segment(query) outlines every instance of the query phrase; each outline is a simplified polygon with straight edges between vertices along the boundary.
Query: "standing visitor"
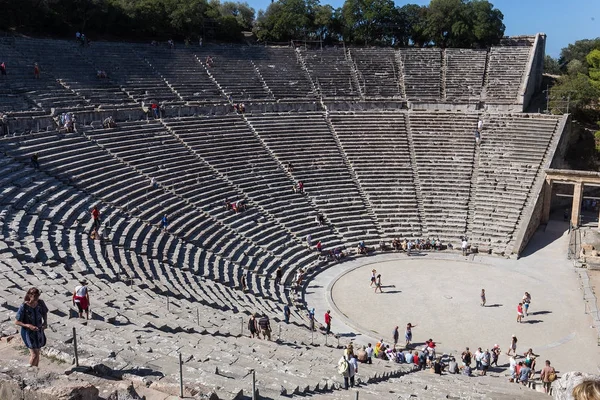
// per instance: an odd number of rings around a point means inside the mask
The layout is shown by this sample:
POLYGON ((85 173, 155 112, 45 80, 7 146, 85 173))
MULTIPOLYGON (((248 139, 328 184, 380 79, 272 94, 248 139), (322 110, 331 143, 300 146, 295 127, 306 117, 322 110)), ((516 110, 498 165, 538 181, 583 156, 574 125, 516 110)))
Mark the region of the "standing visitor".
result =
POLYGON ((412 328, 416 327, 418 325, 413 325, 409 322, 406 327, 405 334, 406 345, 404 346, 408 348, 411 343, 412 339, 412 328))
POLYGON ((523 304, 521 303, 519 303, 517 307, 517 322, 520 323, 522 322, 523 314, 523 304))
POLYGON ((76 305, 78 309, 79 318, 83 318, 83 313, 85 310, 86 318, 89 321, 89 296, 87 284, 87 281, 84 279, 80 281, 80 285, 76 286, 72 296, 73 305, 76 305))
POLYGON ((481 306, 484 307, 485 307, 486 302, 486 298, 485 289, 482 289, 481 292, 480 296, 481 298, 481 306))
POLYGON ((551 365, 550 361, 546 359, 545 363, 545 367, 541 371, 540 377, 543 383, 544 391, 545 393, 550 394, 551 388, 552 383, 557 377, 555 369, 551 365))
POLYGON ((47 319, 48 309, 43 301, 39 299, 41 292, 36 288, 30 288, 25 295, 23 305, 22 303, 17 312, 15 324, 21 327, 21 337, 23 342, 30 352, 30 356, 29 365, 37 367, 39 366, 41 348, 46 345, 46 338, 44 331, 47 327, 47 319))
POLYGON ((332 318, 330 314, 330 310, 326 310, 328 311, 325 314, 324 319, 326 326, 326 334, 329 334, 331 329, 331 322, 332 318))
POLYGON ((518 339, 517 338, 515 335, 512 335, 511 343, 508 350, 506 354, 510 356, 512 351, 512 353, 515 357, 517 354, 516 352, 518 339))

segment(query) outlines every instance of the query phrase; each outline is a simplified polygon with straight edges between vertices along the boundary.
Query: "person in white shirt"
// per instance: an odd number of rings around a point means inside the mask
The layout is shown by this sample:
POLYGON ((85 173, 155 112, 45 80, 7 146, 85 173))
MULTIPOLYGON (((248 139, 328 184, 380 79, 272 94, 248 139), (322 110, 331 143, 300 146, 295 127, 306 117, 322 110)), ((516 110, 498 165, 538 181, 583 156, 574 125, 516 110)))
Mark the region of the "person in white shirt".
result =
POLYGON ((372 346, 370 342, 367 347, 366 349, 365 347, 365 351, 367 354, 367 362, 368 364, 372 364, 372 358, 374 351, 373 347, 372 346))
POLYGON ((481 131, 483 125, 483 121, 481 119, 479 120, 478 121, 477 129, 480 131, 481 131))
POLYGON ((469 255, 468 254, 468 242, 466 238, 463 238, 462 241, 462 246, 461 244, 463 256, 469 255))
POLYGON ((80 285, 76 286, 75 290, 74 290, 72 298, 73 304, 77 306, 79 315, 79 318, 83 318, 83 312, 85 311, 86 315, 86 319, 90 320, 89 319, 89 296, 87 284, 87 280, 81 280, 80 285))

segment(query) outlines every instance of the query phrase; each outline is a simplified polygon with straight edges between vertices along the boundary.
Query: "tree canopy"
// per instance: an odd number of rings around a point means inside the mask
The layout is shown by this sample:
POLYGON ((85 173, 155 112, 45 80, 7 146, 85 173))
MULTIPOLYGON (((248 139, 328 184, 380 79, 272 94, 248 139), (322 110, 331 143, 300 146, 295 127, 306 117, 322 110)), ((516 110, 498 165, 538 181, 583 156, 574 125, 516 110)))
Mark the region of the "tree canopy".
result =
POLYGON ((498 43, 504 34, 503 14, 486 0, 432 0, 427 7, 411 3, 397 8, 392 0, 346 0, 341 8, 335 10, 329 6, 321 6, 317 0, 276 0, 263 12, 259 12, 255 29, 258 38, 262 40, 285 41, 292 39, 341 41, 352 44, 413 46, 468 47, 483 47, 498 43))
POLYGON ((0 29, 47 35, 72 35, 76 31, 84 32, 90 37, 95 35, 146 40, 150 38, 161 39, 171 38, 178 39, 206 37, 226 41, 240 41, 242 30, 251 30, 254 25, 255 10, 245 2, 236 2, 226 1, 222 3, 218 0, 44 0, 0 0, 2 15, 0 19, 0 29))
POLYGON ((71 35, 76 31, 85 32, 89 38, 97 35, 130 39, 195 39, 201 37, 214 40, 235 42, 241 40, 243 31, 253 31, 258 40, 283 42, 291 39, 306 40, 323 40, 326 44, 341 41, 351 44, 399 46, 482 47, 498 43, 504 33, 503 14, 487 0, 432 0, 428 6, 409 4, 398 7, 393 0, 347 0, 338 8, 322 4, 317 0, 273 0, 267 9, 257 12, 244 1, 210 0, 0 0, 1 17, 0 29, 47 35, 71 35))

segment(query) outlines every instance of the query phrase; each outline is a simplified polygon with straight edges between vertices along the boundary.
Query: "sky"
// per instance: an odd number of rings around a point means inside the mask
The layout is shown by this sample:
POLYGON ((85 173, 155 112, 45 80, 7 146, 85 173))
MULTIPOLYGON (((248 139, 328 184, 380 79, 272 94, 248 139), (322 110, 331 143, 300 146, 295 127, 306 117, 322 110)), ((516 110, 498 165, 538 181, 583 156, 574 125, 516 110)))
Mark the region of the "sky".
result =
MULTIPOLYGON (((600 37, 600 0, 488 0, 504 14, 505 35, 533 35, 537 33, 543 33, 547 34, 546 53, 554 57, 558 57, 562 48, 580 39, 589 39, 600 37)), ((246 0, 256 11, 267 8, 272 0, 246 0)), ((409 3, 423 5, 428 5, 430 0, 415 0, 411 1, 394 1, 398 7, 409 3)), ((335 8, 343 6, 344 0, 320 0, 322 4, 330 4, 335 8)))

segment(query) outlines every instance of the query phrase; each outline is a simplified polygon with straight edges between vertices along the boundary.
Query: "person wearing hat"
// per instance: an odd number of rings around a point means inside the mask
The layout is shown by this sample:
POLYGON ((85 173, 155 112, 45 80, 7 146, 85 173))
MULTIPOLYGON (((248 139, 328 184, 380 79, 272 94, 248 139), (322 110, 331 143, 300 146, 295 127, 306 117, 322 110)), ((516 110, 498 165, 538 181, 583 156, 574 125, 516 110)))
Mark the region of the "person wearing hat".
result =
POLYGON ((89 319, 89 303, 90 305, 87 283, 85 279, 79 281, 80 285, 76 286, 75 291, 74 289, 72 300, 74 305, 78 307, 79 318, 83 318, 83 312, 85 311, 86 315, 86 319, 90 320, 89 319))

